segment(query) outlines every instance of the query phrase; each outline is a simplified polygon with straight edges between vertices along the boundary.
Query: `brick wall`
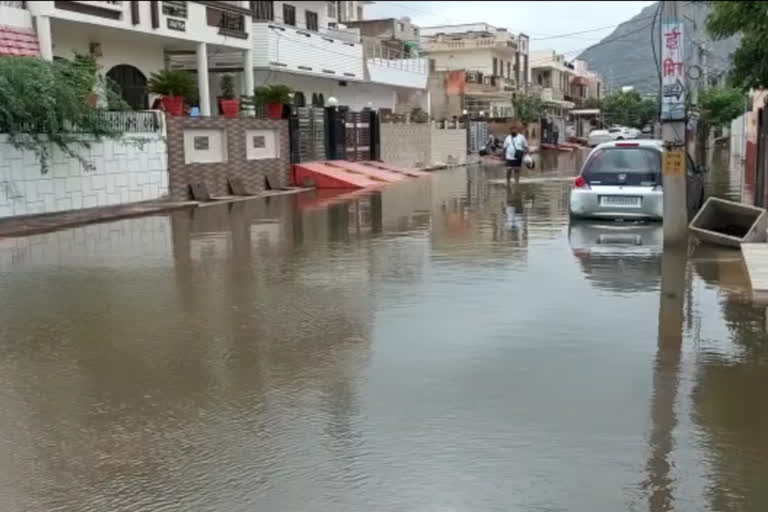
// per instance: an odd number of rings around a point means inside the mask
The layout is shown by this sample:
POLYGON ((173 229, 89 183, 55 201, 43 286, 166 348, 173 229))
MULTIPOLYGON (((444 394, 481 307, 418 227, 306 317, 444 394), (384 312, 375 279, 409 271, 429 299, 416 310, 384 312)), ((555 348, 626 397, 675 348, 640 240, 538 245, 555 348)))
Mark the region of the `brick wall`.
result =
POLYGON ((460 128, 444 128, 446 129, 432 127, 430 133, 431 137, 431 161, 432 165, 441 165, 445 164, 454 165, 460 165, 466 163, 467 151, 467 134, 466 129, 460 128))
POLYGON ((449 128, 445 129, 434 127, 429 124, 408 124, 382 123, 380 136, 381 150, 380 156, 382 161, 407 167, 427 167, 436 165, 455 164, 465 164, 467 155, 467 133, 465 128, 449 128))
POLYGON ((380 157, 382 161, 406 167, 423 167, 430 165, 430 155, 429 124, 401 124, 381 123, 380 142, 380 157))
POLYGON ((237 118, 233 119, 221 117, 202 118, 168 117, 167 121, 168 163, 170 191, 170 197, 175 200, 191 199, 190 184, 197 182, 205 182, 212 197, 230 195, 227 179, 231 177, 239 177, 249 192, 256 193, 265 190, 265 176, 269 176, 271 183, 281 186, 290 185, 289 137, 287 121, 250 118, 237 118), (226 131, 227 160, 223 162, 209 163, 185 163, 184 134, 185 129, 199 129, 222 130, 226 131), (278 158, 255 160, 246 160, 246 130, 278 130, 278 158))

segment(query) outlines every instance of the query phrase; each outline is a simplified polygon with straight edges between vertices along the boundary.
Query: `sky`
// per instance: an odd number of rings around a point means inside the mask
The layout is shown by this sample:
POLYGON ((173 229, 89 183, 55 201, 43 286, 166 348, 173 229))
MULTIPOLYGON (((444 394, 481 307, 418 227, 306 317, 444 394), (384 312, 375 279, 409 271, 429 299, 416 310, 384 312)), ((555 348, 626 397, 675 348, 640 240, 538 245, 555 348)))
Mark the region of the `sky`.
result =
POLYGON ((480 22, 506 28, 515 33, 523 32, 531 36, 531 50, 553 49, 565 54, 567 59, 573 59, 584 49, 610 34, 617 25, 629 19, 654 1, 559 1, 478 1, 378 1, 365 7, 365 17, 370 19, 407 16, 418 26, 480 22), (561 37, 552 37, 587 30, 591 32, 561 37))

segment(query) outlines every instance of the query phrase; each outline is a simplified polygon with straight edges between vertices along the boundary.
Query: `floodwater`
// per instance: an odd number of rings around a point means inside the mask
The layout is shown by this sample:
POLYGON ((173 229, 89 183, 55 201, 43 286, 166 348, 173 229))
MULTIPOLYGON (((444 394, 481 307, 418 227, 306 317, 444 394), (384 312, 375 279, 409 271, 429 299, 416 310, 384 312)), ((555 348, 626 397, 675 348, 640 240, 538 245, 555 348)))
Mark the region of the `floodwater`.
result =
MULTIPOLYGON (((568 182, 556 178, 575 174, 578 154, 544 155, 538 169, 511 191, 488 182, 503 170, 474 167, 444 171, 418 181, 334 202, 311 193, 202 208, 189 212, 89 226, 46 235, 0 241, 0 509, 4 511, 592 511, 762 511, 768 509, 768 353, 765 305, 752 304, 739 253, 692 246, 688 253, 662 253, 660 225, 568 225, 568 182)), ((713 170, 712 183, 729 194, 736 186, 713 170)))

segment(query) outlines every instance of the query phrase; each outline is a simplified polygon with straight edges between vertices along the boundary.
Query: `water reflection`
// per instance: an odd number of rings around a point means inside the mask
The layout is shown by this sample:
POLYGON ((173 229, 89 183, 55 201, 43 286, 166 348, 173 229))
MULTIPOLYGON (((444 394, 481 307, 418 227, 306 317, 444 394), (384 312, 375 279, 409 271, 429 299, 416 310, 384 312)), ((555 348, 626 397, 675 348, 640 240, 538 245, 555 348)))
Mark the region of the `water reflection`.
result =
POLYGON ((282 196, 0 242, 0 435, 0 509, 5 510, 486 510, 760 510, 766 506, 762 482, 768 477, 768 447, 760 438, 768 425, 760 400, 766 377, 765 305, 753 305, 739 262, 730 255, 698 248, 688 257, 661 252, 660 224, 568 224, 568 182, 545 179, 574 174, 576 166, 545 171, 511 189, 493 184, 496 168, 458 169, 374 193, 282 196))

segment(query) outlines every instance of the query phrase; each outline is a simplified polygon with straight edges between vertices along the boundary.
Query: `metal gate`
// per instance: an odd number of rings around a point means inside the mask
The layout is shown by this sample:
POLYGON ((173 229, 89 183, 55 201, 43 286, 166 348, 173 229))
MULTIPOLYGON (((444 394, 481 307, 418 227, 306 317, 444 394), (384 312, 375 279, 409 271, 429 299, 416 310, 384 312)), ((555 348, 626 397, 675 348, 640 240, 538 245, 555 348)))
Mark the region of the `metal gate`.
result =
POLYGON ((469 153, 477 153, 485 147, 488 137, 488 123, 484 121, 469 121, 469 129, 467 130, 468 142, 468 149, 469 153))
POLYGON ((756 163, 756 176, 755 195, 754 200, 755 206, 762 207, 766 207, 766 186, 768 179, 768 129, 765 109, 759 109, 758 114, 757 148, 756 163))
POLYGON ((348 111, 345 115, 345 122, 346 156, 348 160, 355 161, 370 160, 371 152, 371 111, 353 112, 348 111))
POLYGON ((291 124, 291 159, 294 163, 314 161, 325 159, 326 154, 325 147, 325 113, 323 108, 315 107, 295 107, 295 119, 291 124))

